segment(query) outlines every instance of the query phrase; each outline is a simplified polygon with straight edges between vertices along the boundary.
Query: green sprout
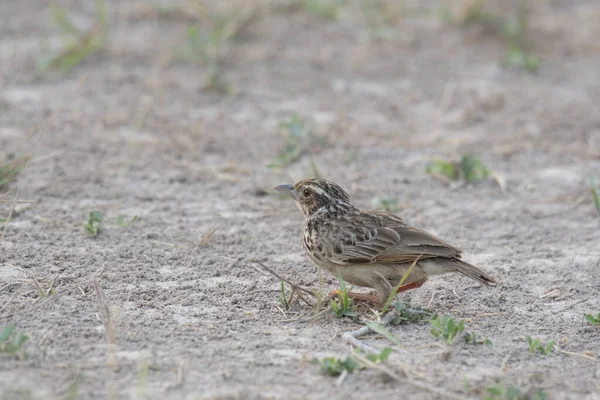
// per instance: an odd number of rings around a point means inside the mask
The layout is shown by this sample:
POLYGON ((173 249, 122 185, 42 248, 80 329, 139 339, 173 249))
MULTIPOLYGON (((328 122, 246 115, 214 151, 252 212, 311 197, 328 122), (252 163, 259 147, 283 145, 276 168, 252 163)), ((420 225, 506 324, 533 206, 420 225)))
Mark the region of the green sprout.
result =
POLYGON ((593 316, 593 314, 585 314, 584 317, 587 322, 591 324, 598 325, 600 325, 600 313, 598 313, 597 316, 593 316))
POLYGON ((600 214, 600 190, 597 185, 595 179, 592 179, 591 183, 591 187, 592 195, 594 206, 599 216, 600 214))
POLYGON ((103 217, 102 213, 98 211, 91 211, 86 216, 85 212, 84 215, 87 219, 83 225, 88 234, 92 236, 96 236, 98 234, 103 217))
POLYGON ((357 362, 351 357, 349 356, 342 360, 341 358, 331 357, 327 357, 320 360, 316 358, 312 358, 312 363, 320 365, 322 371, 325 375, 332 376, 338 376, 342 374, 342 372, 346 371, 350 373, 354 371, 355 368, 357 368, 357 362))
POLYGON ((465 335, 465 339, 466 343, 470 344, 485 345, 492 345, 492 342, 486 336, 482 339, 478 339, 475 333, 468 333, 465 335))
POLYGON ((486 395, 483 399, 486 400, 545 400, 546 397, 544 392, 541 390, 531 391, 527 393, 522 394, 520 389, 513 385, 505 385, 504 383, 500 383, 494 387, 487 388, 486 395))
POLYGON ((395 310, 397 317, 390 323, 394 325, 413 323, 418 323, 430 320, 434 314, 431 310, 425 308, 417 307, 412 307, 409 301, 403 302, 398 301, 394 305, 395 310))
POLYGON ((543 345, 540 340, 541 339, 533 339, 528 335, 526 338, 528 344, 529 352, 533 353, 538 352, 544 355, 550 354, 555 343, 554 339, 550 341, 545 345, 543 345))
POLYGON ((67 72, 77 66, 87 58, 97 53, 105 48, 107 41, 107 30, 106 7, 103 0, 95 0, 96 12, 96 18, 93 25, 87 31, 82 31, 75 26, 63 8, 56 6, 51 7, 53 19, 59 29, 67 36, 62 49, 58 54, 52 54, 39 60, 37 67, 38 72, 43 72, 51 68, 59 68, 67 72))
POLYGON ((117 225, 120 227, 125 228, 132 225, 137 219, 137 216, 135 216, 130 220, 128 221, 126 220, 124 215, 118 215, 117 218, 117 225))
POLYGON ((350 317, 355 317, 356 306, 352 305, 353 300, 348 297, 347 291, 344 279, 339 275, 340 290, 335 299, 330 299, 330 304, 332 313, 337 317, 340 318, 345 316, 350 317))
POLYGON ((24 359, 26 355, 23 348, 23 344, 28 340, 28 336, 18 331, 17 333, 15 325, 9 325, 3 329, 0 333, 0 356, 7 356, 16 357, 20 359, 24 359))
POLYGON ((384 347, 380 352, 379 354, 373 353, 366 355, 367 359, 375 363, 381 363, 385 362, 391 353, 392 352, 392 348, 388 347, 384 347))
POLYGON ((429 163, 426 167, 426 172, 429 174, 440 176, 450 180, 457 180, 461 179, 469 183, 473 183, 485 180, 491 176, 491 172, 477 157, 470 155, 464 155, 458 162, 454 161, 445 161, 435 160, 429 163))
POLYGON ((457 322, 453 319, 447 316, 438 317, 436 314, 430 321, 431 326, 430 334, 435 337, 444 340, 447 345, 451 344, 457 336, 464 331, 464 321, 457 322))

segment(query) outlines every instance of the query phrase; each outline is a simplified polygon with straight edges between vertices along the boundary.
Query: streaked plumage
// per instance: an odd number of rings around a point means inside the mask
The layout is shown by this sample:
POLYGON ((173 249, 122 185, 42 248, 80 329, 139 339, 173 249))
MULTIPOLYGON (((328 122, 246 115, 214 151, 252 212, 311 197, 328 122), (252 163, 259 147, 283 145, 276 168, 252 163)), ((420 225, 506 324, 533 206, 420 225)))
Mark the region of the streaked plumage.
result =
POLYGON ((274 188, 291 196, 304 216, 304 246, 311 260, 318 266, 327 270, 335 276, 342 276, 344 280, 356 285, 375 289, 380 302, 385 301, 411 264, 418 259, 415 267, 399 291, 421 286, 429 276, 453 272, 459 272, 487 285, 492 285, 495 281, 480 269, 461 260, 461 251, 426 232, 408 225, 399 217, 391 213, 380 211, 361 211, 351 203, 348 195, 341 187, 334 183, 323 179, 305 179, 293 185, 280 185, 274 188))

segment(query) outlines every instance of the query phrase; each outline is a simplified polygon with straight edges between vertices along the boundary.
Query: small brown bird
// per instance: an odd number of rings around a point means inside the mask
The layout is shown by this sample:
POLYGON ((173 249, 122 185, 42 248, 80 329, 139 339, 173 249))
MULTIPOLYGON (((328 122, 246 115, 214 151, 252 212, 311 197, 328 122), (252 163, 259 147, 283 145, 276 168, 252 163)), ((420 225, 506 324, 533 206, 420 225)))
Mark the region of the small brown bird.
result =
POLYGON ((345 281, 356 285, 376 289, 377 296, 360 293, 348 292, 349 297, 377 304, 383 304, 414 261, 417 260, 415 267, 397 292, 401 292, 422 286, 429 276, 454 272, 458 272, 487 285, 492 285, 496 282, 486 273, 477 267, 461 260, 461 251, 426 232, 413 227, 404 222, 400 217, 384 211, 361 211, 350 202, 348 194, 337 184, 323 179, 304 179, 294 185, 286 184, 275 186, 274 189, 292 197, 305 218, 304 225, 304 247, 312 261, 318 266, 325 269, 337 277, 341 276, 345 281))

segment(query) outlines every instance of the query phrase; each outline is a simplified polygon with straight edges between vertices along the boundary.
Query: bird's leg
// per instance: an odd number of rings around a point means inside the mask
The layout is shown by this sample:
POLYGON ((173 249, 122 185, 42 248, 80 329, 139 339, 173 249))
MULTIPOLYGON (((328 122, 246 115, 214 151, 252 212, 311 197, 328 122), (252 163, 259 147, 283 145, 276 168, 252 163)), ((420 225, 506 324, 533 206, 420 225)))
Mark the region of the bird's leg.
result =
POLYGON ((420 287, 427 281, 427 277, 419 280, 405 284, 399 287, 396 293, 399 293, 413 289, 415 289, 420 287))
MULTIPOLYGON (((375 305, 379 306, 383 306, 384 304, 378 296, 376 295, 367 294, 355 292, 347 292, 347 297, 354 300, 363 301, 375 305)), ((421 287, 427 280, 427 277, 419 280, 405 284, 401 286, 397 289, 396 293, 398 293, 421 287)), ((337 297, 341 298, 343 294, 340 290, 334 290, 328 294, 328 298, 333 298, 337 297)))

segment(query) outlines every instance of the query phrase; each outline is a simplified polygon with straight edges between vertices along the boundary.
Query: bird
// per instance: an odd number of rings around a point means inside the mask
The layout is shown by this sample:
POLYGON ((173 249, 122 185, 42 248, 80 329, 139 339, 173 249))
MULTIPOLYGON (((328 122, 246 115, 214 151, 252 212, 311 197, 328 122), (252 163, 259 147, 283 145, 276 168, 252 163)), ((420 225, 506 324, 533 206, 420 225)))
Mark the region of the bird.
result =
MULTIPOLYGON (((414 267, 396 293, 421 287, 431 276, 453 273, 460 273, 486 285, 493 286, 497 282, 482 269, 461 260, 461 251, 431 234, 410 225, 397 215, 385 211, 371 210, 361 210, 352 203, 346 191, 336 183, 323 179, 310 178, 301 180, 294 184, 279 184, 272 189, 290 196, 304 216, 303 233, 303 246, 313 263, 329 272, 335 277, 357 286, 375 289, 376 295, 357 292, 346 292, 349 298, 373 304, 383 305, 399 283, 414 262, 414 267)), ((330 297, 338 296, 340 291, 332 291, 330 297)))

